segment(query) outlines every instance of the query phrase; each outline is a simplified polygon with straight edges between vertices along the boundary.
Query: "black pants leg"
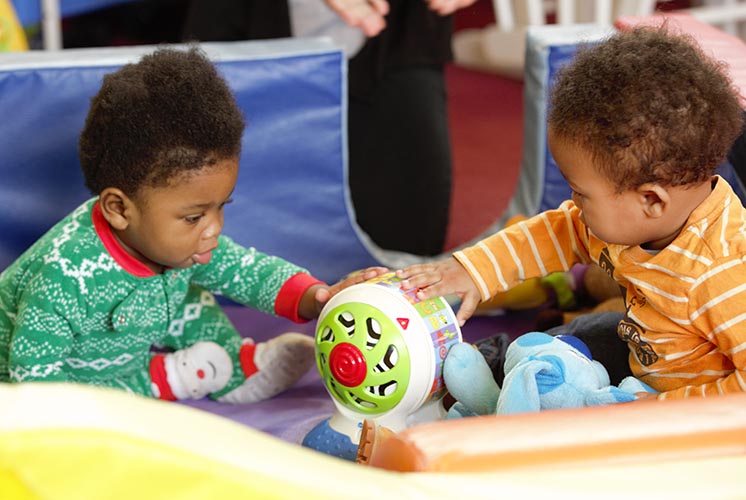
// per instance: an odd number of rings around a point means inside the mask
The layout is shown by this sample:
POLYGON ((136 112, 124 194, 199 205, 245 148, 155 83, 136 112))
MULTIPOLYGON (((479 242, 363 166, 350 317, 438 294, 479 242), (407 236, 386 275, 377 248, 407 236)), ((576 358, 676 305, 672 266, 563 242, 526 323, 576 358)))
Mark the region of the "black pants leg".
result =
POLYGON ((436 255, 442 251, 449 218, 451 187, 451 150, 447 114, 445 80, 443 66, 422 66, 391 71, 383 76, 366 96, 351 95, 349 102, 349 175, 351 194, 358 223, 370 235, 374 242, 383 248, 423 255, 436 255))

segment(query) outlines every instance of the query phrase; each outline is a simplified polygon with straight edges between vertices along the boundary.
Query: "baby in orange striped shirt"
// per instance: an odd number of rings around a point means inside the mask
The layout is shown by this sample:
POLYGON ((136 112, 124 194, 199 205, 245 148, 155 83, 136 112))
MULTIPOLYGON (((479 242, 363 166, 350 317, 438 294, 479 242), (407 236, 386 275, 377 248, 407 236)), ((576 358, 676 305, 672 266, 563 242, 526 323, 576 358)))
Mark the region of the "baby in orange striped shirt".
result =
POLYGON ((463 301, 457 315, 462 323, 470 317, 479 303, 528 279, 567 270, 576 263, 598 263, 625 292, 626 312, 614 327, 619 338, 627 344, 629 372, 658 391, 658 399, 713 395, 746 391, 746 211, 727 181, 714 173, 743 127, 741 99, 719 63, 707 57, 690 37, 672 33, 666 26, 618 32, 599 44, 582 49, 570 64, 561 70, 552 91, 548 122, 548 145, 556 163, 573 191, 571 200, 488 237, 444 260, 410 267, 397 272, 405 287, 418 287, 421 299, 456 293, 463 301))

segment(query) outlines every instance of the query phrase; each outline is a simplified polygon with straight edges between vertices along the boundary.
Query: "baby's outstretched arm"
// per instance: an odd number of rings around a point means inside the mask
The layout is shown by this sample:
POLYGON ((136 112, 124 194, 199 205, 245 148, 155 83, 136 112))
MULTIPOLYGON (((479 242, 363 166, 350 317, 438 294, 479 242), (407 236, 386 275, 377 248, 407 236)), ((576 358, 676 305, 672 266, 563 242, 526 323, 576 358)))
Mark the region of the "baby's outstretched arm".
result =
POLYGON ((457 316, 460 325, 464 324, 474 312, 481 299, 478 288, 466 270, 454 257, 426 264, 415 265, 396 272, 397 277, 403 280, 402 287, 406 289, 413 288, 419 288, 417 295, 420 299, 424 299, 453 294, 457 295, 462 301, 457 316))
POLYGON ((376 277, 389 271, 386 267, 374 266, 351 274, 332 285, 325 285, 319 284, 311 286, 306 292, 301 300, 299 308, 299 315, 304 318, 309 319, 314 319, 318 317, 319 313, 325 304, 330 298, 344 289, 376 277))

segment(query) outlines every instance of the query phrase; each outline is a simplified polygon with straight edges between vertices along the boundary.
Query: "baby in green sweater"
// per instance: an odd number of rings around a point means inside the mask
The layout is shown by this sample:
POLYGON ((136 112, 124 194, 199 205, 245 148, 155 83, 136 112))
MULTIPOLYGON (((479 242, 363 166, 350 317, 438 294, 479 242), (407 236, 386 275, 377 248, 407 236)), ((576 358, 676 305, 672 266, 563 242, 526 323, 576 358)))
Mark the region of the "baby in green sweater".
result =
POLYGON ((167 400, 209 397, 236 404, 268 399, 292 385, 314 364, 313 338, 290 332, 259 344, 240 336, 212 295, 218 293, 244 305, 299 322, 316 318, 323 304, 337 291, 382 273, 384 268, 370 268, 330 287, 312 277, 307 271, 280 258, 240 246, 222 234, 224 206, 229 203, 237 179, 244 119, 229 88, 212 64, 196 46, 188 50, 161 49, 105 77, 101 89, 93 99, 78 146, 86 186, 95 195, 53 227, 0 275, 0 381, 71 381, 121 389, 167 400))

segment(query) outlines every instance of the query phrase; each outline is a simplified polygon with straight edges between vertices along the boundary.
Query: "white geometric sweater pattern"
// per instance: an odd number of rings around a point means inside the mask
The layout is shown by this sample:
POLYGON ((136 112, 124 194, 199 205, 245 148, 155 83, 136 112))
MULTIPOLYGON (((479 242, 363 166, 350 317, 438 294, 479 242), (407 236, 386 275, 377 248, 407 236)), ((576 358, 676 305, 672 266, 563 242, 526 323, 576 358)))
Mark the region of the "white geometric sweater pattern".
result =
MULTIPOLYGON (((184 321, 184 300, 190 287, 196 286, 273 315, 275 302, 281 286, 295 274, 306 271, 282 259, 240 246, 227 237, 220 235, 218 246, 208 264, 168 270, 161 274, 143 278, 134 276, 121 267, 106 250, 93 225, 91 212, 97 197, 86 202, 54 226, 5 270, 0 275, 0 381, 62 380, 117 387, 149 387, 149 380, 140 380, 147 376, 152 345, 171 345, 180 328, 179 321, 184 321)), ((214 300, 208 292, 200 300, 214 300)))

